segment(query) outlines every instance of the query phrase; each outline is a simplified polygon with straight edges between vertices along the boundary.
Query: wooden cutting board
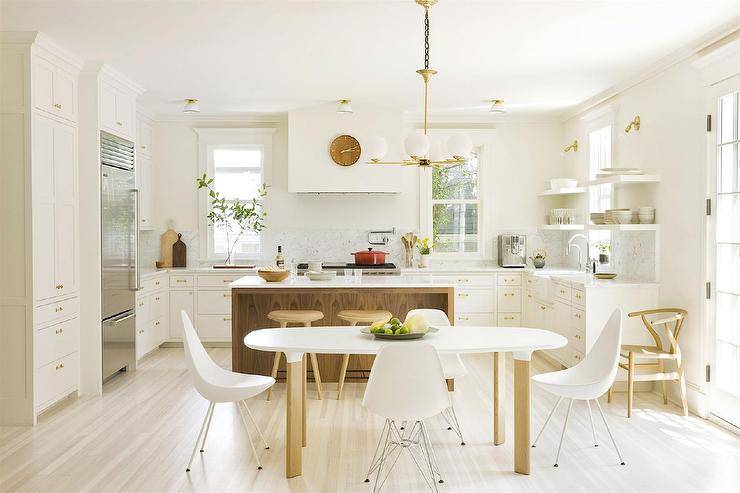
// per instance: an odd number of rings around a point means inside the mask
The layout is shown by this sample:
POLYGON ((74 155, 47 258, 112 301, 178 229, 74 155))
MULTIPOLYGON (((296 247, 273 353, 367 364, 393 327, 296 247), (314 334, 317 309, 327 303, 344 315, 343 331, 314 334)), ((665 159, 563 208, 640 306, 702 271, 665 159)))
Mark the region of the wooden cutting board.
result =
POLYGON ((163 267, 173 267, 172 248, 174 244, 178 239, 178 233, 172 229, 168 229, 166 232, 161 235, 161 248, 160 252, 162 264, 163 267))
POLYGON ((185 243, 181 239, 181 235, 182 234, 178 233, 178 240, 173 244, 172 251, 172 267, 186 267, 186 247, 185 243))

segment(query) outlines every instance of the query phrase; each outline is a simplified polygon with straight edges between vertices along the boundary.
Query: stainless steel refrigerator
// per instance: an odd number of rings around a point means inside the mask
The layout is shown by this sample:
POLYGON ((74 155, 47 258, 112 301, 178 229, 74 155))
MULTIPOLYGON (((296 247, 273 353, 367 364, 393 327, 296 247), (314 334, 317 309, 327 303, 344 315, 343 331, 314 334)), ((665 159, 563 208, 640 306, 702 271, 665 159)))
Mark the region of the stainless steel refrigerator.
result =
POLYGON ((101 199, 102 323, 102 372, 104 383, 120 371, 134 370, 136 363, 136 338, 135 293, 140 287, 138 259, 139 236, 138 231, 138 191, 135 187, 135 156, 133 143, 101 131, 101 199))

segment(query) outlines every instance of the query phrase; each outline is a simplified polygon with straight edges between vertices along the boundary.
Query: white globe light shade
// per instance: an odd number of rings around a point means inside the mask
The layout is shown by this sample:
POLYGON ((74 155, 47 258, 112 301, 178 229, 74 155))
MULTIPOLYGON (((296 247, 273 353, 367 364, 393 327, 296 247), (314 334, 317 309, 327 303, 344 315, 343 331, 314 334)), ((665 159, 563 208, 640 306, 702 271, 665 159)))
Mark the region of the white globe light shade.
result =
POLYGON ((412 133, 405 139, 404 144, 405 150, 408 155, 411 156, 421 157, 426 155, 430 147, 430 142, 428 136, 420 133, 412 133))
POLYGON ((473 146, 470 137, 465 134, 455 134, 448 139, 447 144, 447 150, 452 156, 469 157, 473 146))
POLYGON ((429 158, 433 161, 444 161, 448 155, 445 148, 444 143, 439 139, 434 139, 431 141, 431 145, 429 153, 429 158))
POLYGON ((386 140, 382 137, 378 136, 373 136, 375 137, 370 138, 365 146, 369 159, 382 159, 387 153, 388 149, 388 145, 386 140))

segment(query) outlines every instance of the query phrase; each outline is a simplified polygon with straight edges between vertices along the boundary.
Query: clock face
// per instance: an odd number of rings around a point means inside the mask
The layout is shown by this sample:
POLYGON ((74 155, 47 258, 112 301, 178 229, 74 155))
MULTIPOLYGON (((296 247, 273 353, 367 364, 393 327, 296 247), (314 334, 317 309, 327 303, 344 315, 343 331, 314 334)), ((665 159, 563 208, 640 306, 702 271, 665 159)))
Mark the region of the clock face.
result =
POLYGON ((329 149, 330 156, 335 163, 342 166, 350 166, 356 163, 359 159, 361 152, 361 148, 357 139, 349 135, 341 135, 332 140, 329 149))

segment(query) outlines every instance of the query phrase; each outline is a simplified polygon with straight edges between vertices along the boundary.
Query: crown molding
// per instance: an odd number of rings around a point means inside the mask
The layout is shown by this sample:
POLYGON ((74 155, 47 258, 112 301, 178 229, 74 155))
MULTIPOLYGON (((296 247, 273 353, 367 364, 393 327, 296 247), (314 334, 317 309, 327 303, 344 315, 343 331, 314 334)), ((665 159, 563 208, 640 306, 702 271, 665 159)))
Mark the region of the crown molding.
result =
POLYGON ((163 123, 201 124, 208 123, 244 123, 252 125, 263 125, 268 127, 277 125, 287 123, 288 119, 287 113, 279 114, 252 114, 230 115, 202 115, 182 114, 178 115, 162 114, 157 115, 152 119, 156 122, 163 123))
POLYGON ((50 37, 39 31, 2 31, 0 34, 0 41, 4 44, 21 44, 34 45, 44 50, 63 61, 67 63, 78 70, 82 70, 84 64, 84 60, 75 54, 65 49, 50 37))
POLYGON ((116 69, 108 63, 98 61, 86 62, 83 71, 108 77, 121 86, 135 93, 137 96, 143 94, 146 90, 142 85, 116 69))

